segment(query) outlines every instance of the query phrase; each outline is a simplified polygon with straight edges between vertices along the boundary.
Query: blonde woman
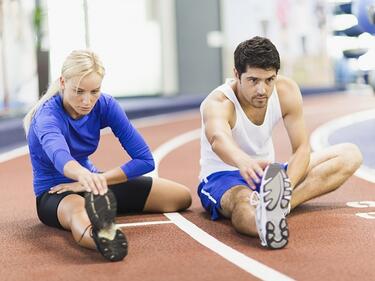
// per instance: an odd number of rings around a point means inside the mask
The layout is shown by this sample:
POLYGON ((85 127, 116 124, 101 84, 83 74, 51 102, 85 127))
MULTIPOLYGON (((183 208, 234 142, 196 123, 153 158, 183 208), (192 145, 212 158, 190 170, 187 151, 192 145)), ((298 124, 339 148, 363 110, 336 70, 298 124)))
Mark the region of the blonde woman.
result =
POLYGON ((49 226, 71 231, 76 242, 83 247, 96 249, 107 259, 113 261, 121 260, 126 256, 128 245, 125 235, 116 225, 114 220, 117 213, 125 213, 134 211, 155 212, 171 212, 188 208, 192 202, 189 190, 184 186, 165 179, 142 176, 154 168, 154 161, 149 148, 142 137, 132 125, 116 100, 112 97, 101 92, 101 85, 104 74, 104 67, 96 54, 88 50, 76 50, 68 56, 63 64, 60 78, 53 83, 46 93, 24 118, 24 125, 27 137, 33 171, 33 182, 38 216, 41 222, 49 226), (123 165, 104 172, 98 171, 88 157, 97 149, 100 137, 100 129, 110 127, 122 146, 132 159, 123 165))

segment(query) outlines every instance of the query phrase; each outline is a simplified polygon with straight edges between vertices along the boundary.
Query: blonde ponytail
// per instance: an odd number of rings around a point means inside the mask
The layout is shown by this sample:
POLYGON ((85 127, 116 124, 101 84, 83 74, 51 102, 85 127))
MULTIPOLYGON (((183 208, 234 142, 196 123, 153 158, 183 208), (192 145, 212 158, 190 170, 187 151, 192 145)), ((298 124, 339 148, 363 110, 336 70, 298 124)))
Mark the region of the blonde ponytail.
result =
MULTIPOLYGON (((67 57, 62 67, 61 75, 66 80, 70 79, 74 77, 80 77, 80 79, 89 74, 94 72, 98 74, 103 77, 105 73, 105 70, 101 61, 97 55, 93 52, 89 50, 75 50, 67 57)), ((23 120, 23 125, 27 137, 30 127, 31 123, 36 111, 47 101, 52 97, 56 95, 60 92, 60 79, 58 79, 50 85, 47 91, 25 116, 23 120)))
POLYGON ((36 111, 47 101, 52 97, 58 94, 60 90, 60 83, 58 78, 56 81, 51 84, 46 92, 24 117, 23 122, 23 126, 27 137, 31 122, 31 121, 34 116, 36 111))

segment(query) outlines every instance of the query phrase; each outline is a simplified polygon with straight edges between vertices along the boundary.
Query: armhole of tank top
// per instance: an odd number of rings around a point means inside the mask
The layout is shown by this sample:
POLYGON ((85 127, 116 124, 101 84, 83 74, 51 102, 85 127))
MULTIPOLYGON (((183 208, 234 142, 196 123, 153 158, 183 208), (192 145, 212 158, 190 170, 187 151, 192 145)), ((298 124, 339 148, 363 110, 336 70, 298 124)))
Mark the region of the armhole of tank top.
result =
MULTIPOLYGON (((227 89, 223 89, 221 88, 220 90, 228 99, 233 105, 234 107, 234 111, 236 116, 235 117, 235 123, 233 127, 232 129, 231 127, 232 132, 234 130, 239 122, 238 120, 239 116, 238 115, 237 108, 238 104, 236 107, 236 100, 231 100, 236 97, 233 97, 233 93, 228 91, 227 89), (231 97, 231 98, 227 96, 230 95, 231 97)), ((228 87, 230 86, 226 84, 226 87, 228 87)))
POLYGON ((282 118, 282 114, 280 100, 278 94, 278 92, 275 85, 274 93, 275 95, 274 99, 275 97, 274 109, 278 109, 273 112, 275 112, 274 121, 277 120, 278 120, 282 118))

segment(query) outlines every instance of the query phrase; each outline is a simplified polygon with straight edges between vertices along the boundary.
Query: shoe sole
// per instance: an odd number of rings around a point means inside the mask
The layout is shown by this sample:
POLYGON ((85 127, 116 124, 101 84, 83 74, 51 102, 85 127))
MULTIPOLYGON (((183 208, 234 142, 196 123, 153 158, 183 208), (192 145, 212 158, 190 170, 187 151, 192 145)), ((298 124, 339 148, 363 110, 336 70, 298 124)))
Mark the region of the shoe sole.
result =
POLYGON ((119 261, 123 260, 126 255, 127 257, 128 251, 128 243, 125 234, 118 229, 116 231, 115 237, 111 240, 101 237, 95 236, 97 237, 93 237, 99 251, 105 258, 113 262, 119 261))
POLYGON ((270 164, 267 168, 264 175, 260 192, 260 200, 262 200, 261 204, 263 208, 264 216, 266 221, 264 225, 265 233, 264 237, 267 245, 266 246, 272 249, 279 249, 284 247, 288 244, 289 233, 287 221, 285 218, 285 214, 287 211, 291 194, 291 186, 285 171, 279 164, 270 164))
POLYGON ((94 228, 99 229, 106 228, 113 224, 116 216, 117 208, 117 204, 116 199, 112 191, 108 190, 106 194, 102 195, 95 195, 91 192, 85 193, 85 207, 89 218, 94 228))
MULTIPOLYGON (((117 211, 117 202, 115 196, 111 190, 108 190, 106 194, 102 195, 95 195, 90 192, 85 193, 85 208, 93 227, 97 232, 103 229, 112 227, 115 223, 115 219, 117 211)), ((110 240, 104 237, 100 237, 97 235, 93 237, 99 251, 105 258, 111 261, 121 261, 128 253, 128 243, 125 234, 119 229, 117 229, 114 238, 110 240)))

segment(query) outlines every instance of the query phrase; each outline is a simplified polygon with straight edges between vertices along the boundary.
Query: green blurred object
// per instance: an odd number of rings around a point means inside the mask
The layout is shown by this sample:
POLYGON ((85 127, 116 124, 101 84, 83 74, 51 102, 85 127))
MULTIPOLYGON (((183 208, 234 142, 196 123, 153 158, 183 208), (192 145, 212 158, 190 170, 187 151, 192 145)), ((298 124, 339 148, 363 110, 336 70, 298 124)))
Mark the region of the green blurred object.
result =
POLYGON ((35 32, 36 38, 36 46, 37 68, 38 82, 39 94, 39 98, 43 95, 47 89, 49 82, 49 50, 42 50, 43 34, 43 28, 44 12, 43 8, 40 3, 40 0, 35 0, 35 7, 33 15, 33 24, 35 32))
POLYGON ((34 29, 36 33, 36 39, 37 43, 36 46, 39 51, 41 47, 42 27, 42 10, 41 6, 37 3, 36 2, 36 6, 34 10, 33 19, 33 23, 34 29))

